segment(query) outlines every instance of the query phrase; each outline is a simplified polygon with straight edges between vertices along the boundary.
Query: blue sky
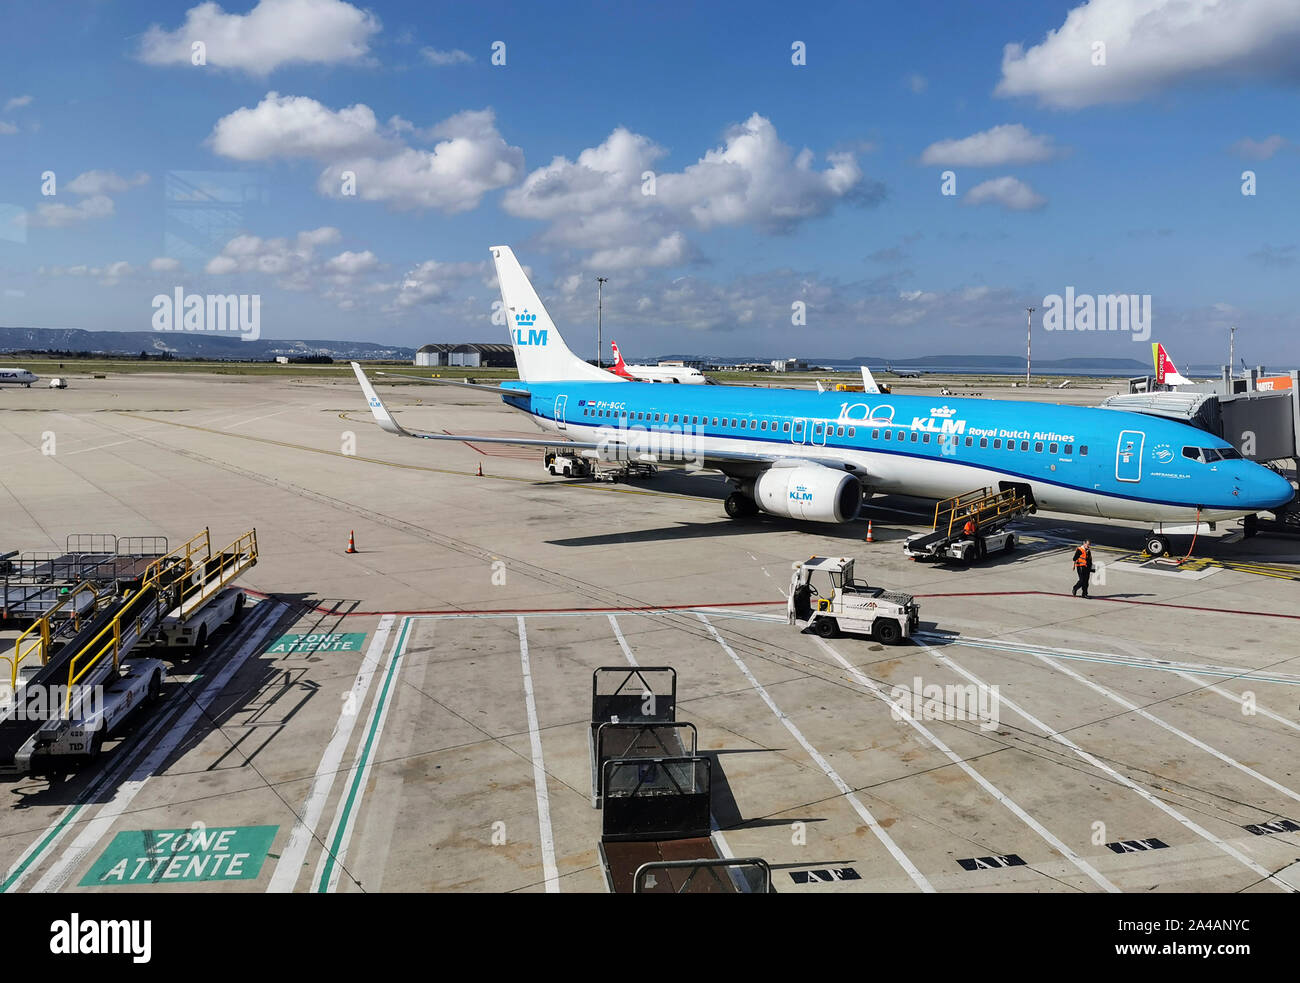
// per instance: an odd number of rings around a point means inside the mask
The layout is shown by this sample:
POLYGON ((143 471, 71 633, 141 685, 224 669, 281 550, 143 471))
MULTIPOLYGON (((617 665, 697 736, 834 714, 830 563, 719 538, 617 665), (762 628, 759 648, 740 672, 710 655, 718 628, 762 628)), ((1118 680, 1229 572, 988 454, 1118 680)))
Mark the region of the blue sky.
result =
MULTIPOLYGON (((661 4, 351 5, 340 0, 231 0, 221 7, 135 2, 11 6, 0 50, 0 325, 148 331, 156 293, 259 293, 263 335, 392 341, 501 340, 487 246, 512 244, 574 348, 594 354, 595 275, 607 275, 605 328, 631 356, 686 352, 741 355, 896 356, 1023 349, 1024 307, 1055 293, 1152 295, 1153 331, 1182 362, 1221 362, 1230 323, 1248 360, 1280 366, 1300 361, 1300 324, 1295 313, 1300 8, 1291 0, 1094 0, 1090 3, 661 4), (807 325, 791 325, 793 303, 806 305, 807 325), (941 194, 943 172, 954 172, 956 195, 941 194), (807 64, 792 65, 793 43, 804 42, 807 64), (1255 195, 1241 194, 1245 170, 1255 173, 1255 195), (56 195, 42 195, 44 172, 54 172, 56 195), (356 175, 357 195, 343 193, 343 172, 356 175), (203 42, 206 64, 191 64, 194 41, 203 42), (495 41, 505 42, 505 65, 492 64, 495 41)), ((1036 355, 1148 356, 1129 332, 1050 332, 1036 325, 1036 355)))

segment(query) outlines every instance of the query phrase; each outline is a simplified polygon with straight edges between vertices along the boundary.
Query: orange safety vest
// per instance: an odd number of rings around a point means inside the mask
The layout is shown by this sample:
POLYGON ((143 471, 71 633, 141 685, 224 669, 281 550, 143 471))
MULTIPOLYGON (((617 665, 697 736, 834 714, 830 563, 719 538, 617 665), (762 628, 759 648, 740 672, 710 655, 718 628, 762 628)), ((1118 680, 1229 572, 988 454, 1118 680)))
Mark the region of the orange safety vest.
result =
POLYGON ((973 535, 977 529, 973 520, 968 520, 965 525, 964 532, 967 535, 973 535))
POLYGON ((1075 562, 1075 567, 1086 568, 1089 564, 1089 551, 1084 547, 1079 547, 1079 556, 1075 562))

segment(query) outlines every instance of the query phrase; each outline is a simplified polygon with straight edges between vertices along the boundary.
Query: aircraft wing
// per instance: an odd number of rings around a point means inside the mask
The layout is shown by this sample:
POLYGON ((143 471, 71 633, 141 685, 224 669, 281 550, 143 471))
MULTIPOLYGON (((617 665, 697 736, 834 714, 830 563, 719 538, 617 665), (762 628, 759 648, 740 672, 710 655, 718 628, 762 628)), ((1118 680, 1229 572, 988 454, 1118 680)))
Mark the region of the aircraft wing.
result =
MULTIPOLYGON (((611 431, 608 438, 597 442, 567 440, 559 435, 549 439, 498 437, 467 434, 432 433, 407 429, 401 426, 384 404, 358 363, 351 362, 352 367, 376 422, 386 432, 400 436, 432 440, 520 446, 557 447, 603 452, 613 459, 637 460, 640 455, 655 456, 667 446, 663 435, 649 431, 611 431)), ((708 450, 693 453, 689 445, 689 437, 684 436, 679 444, 680 452, 672 456, 672 460, 693 460, 703 462, 701 466, 727 472, 730 466, 752 471, 803 464, 818 464, 838 470, 846 468, 845 462, 828 456, 823 458, 807 457, 792 458, 787 454, 708 450)), ((477 386, 473 388, 513 395, 528 395, 527 391, 486 386, 477 386)))
MULTIPOLYGON (((510 394, 528 396, 532 395, 528 390, 472 383, 449 379, 429 378, 409 375, 402 373, 390 373, 376 371, 377 375, 392 378, 399 378, 419 383, 439 385, 490 392, 500 395, 510 394)), ((351 363, 356 368, 356 363, 351 363)))

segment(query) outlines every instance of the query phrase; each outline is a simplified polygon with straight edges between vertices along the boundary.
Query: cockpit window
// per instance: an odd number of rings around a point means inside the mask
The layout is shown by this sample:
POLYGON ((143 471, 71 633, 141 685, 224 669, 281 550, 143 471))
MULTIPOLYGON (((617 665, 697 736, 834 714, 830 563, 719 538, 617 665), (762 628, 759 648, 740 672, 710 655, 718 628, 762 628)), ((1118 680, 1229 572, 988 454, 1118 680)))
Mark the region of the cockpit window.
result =
POLYGON ((1234 448, 1222 448, 1217 450, 1222 460, 1238 460, 1242 459, 1241 453, 1234 448))
POLYGON ((1185 447, 1181 450, 1184 457, 1189 459, 1199 461, 1203 460, 1200 449, 1195 447, 1185 447))
POLYGON ((1182 452, 1184 457, 1207 463, 1213 463, 1224 460, 1237 460, 1243 457, 1235 448, 1206 448, 1184 447, 1182 452))

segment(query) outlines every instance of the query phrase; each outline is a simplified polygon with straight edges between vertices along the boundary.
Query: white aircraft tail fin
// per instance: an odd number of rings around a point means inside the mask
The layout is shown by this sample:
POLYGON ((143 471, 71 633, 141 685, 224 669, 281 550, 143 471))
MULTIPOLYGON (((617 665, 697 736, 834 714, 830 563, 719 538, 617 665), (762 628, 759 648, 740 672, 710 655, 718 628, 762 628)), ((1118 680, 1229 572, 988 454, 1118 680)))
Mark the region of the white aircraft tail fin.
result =
POLYGON ((518 261, 509 246, 493 246, 490 251, 493 257, 520 379, 527 381, 565 381, 576 380, 618 382, 623 380, 578 358, 567 346, 518 261))
POLYGON ((871 394, 880 394, 880 389, 868 367, 863 364, 861 371, 864 388, 864 392, 871 394))

